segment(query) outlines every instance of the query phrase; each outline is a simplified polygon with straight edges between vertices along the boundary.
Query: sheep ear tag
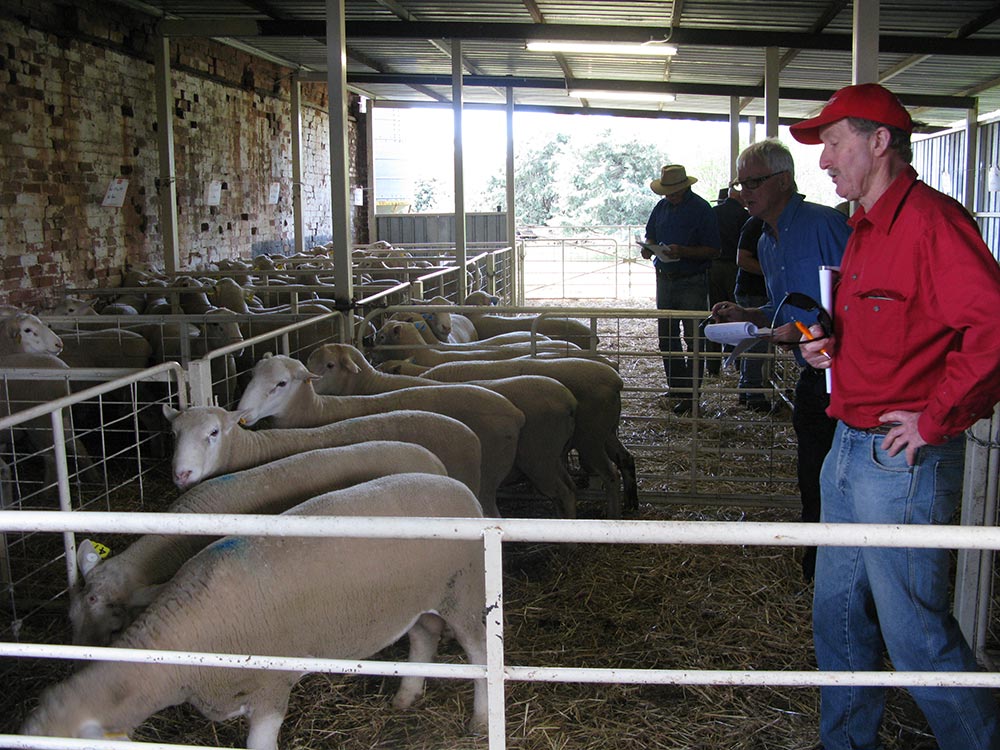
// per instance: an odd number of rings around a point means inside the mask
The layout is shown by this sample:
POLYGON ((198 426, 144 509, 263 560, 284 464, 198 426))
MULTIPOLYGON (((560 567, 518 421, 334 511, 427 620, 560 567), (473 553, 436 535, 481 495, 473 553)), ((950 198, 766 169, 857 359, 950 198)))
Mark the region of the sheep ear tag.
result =
POLYGON ((78 545, 76 555, 77 565, 80 572, 84 579, 98 566, 103 558, 98 548, 103 548, 108 554, 111 550, 99 543, 95 543, 88 539, 85 539, 78 545))
POLYGON ((90 542, 93 547, 95 551, 102 560, 108 558, 111 553, 111 549, 107 546, 99 542, 94 541, 90 539, 90 542))

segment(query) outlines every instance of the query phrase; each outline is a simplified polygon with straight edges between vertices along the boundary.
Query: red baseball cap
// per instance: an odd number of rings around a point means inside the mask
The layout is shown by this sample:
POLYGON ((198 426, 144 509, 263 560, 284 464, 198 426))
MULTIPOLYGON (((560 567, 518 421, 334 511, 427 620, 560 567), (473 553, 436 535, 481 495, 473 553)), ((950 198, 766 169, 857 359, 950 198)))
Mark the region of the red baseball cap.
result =
POLYGON ((798 141, 805 144, 821 144, 819 133, 820 128, 847 117, 859 118, 898 128, 907 132, 912 132, 913 123, 909 114, 894 94, 879 84, 869 83, 844 87, 835 93, 828 101, 819 115, 790 126, 791 135, 798 141))

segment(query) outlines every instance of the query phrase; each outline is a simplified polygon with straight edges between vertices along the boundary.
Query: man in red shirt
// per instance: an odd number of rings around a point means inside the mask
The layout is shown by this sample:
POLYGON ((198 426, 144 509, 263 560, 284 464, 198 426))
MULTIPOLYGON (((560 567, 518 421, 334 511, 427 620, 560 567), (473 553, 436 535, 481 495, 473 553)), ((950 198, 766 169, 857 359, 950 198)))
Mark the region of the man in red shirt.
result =
MULTIPOLYGON (((974 220, 959 203, 919 181, 910 163, 911 118, 893 94, 875 83, 844 87, 832 97, 818 116, 791 126, 792 135, 802 143, 824 144, 819 166, 829 173, 841 198, 859 202, 834 295, 832 336, 802 346, 806 358, 815 368, 832 367, 832 391, 828 413, 840 421, 820 477, 824 523, 950 524, 961 499, 965 429, 989 414, 1000 397, 1000 268, 981 238, 974 220)), ((871 671, 883 668, 883 644, 896 669, 903 671, 977 671, 977 664, 950 611, 948 550, 857 547, 821 547, 817 559, 813 622, 817 661, 822 670, 871 671)), ((999 709, 989 688, 912 687, 911 692, 943 750, 1000 749, 999 709)), ((883 687, 822 687, 820 732, 824 750, 867 750, 881 747, 877 736, 885 702, 883 687)))

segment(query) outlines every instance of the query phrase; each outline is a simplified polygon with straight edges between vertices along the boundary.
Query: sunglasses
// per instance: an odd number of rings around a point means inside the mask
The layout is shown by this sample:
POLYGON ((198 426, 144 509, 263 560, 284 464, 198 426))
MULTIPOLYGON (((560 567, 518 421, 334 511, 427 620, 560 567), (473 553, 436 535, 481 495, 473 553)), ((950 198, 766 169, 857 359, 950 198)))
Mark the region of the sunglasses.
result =
MULTIPOLYGON (((832 319, 825 309, 811 297, 803 293, 788 291, 775 309, 771 324, 772 330, 775 326, 780 312, 786 304, 806 312, 815 312, 817 316, 817 321, 823 331, 823 336, 817 338, 825 338, 831 335, 833 328, 832 319)), ((801 345, 803 342, 799 340, 786 342, 785 341, 771 340, 775 343, 791 346, 801 345)))

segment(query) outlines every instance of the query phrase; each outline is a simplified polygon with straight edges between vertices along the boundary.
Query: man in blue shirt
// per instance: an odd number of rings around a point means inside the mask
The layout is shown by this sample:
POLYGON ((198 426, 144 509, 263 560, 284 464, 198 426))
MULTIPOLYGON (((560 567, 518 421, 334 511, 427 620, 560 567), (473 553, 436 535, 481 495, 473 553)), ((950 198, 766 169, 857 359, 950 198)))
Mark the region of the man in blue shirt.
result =
MULTIPOLYGON (((646 226, 646 244, 658 246, 655 259, 657 308, 661 310, 703 310, 708 308, 709 271, 713 259, 719 257, 721 244, 718 223, 714 211, 708 202, 691 191, 690 186, 698 180, 687 176, 683 165, 669 165, 662 168, 661 177, 649 183, 653 192, 663 196, 651 213, 646 226)), ((658 322, 659 348, 664 354, 664 366, 674 413, 679 415, 691 412, 696 388, 692 356, 685 357, 680 318, 660 318, 658 322)), ((690 350, 697 332, 697 319, 683 319, 684 331, 690 350)), ((645 259, 653 258, 654 252, 644 246, 640 252, 645 259)))
MULTIPOLYGON (((718 303, 712 310, 713 318, 720 321, 748 320, 760 326, 774 326, 773 340, 777 342, 798 342, 802 336, 793 325, 796 320, 812 326, 818 315, 782 302, 788 292, 802 293, 816 301, 820 300, 818 266, 839 266, 850 231, 844 214, 832 208, 808 202, 796 190, 793 159, 787 148, 777 139, 768 139, 751 145, 740 154, 737 165, 738 177, 736 184, 750 214, 763 220, 765 227, 758 244, 758 257, 765 279, 770 301, 758 308, 744 308, 729 302, 718 303)), ((794 354, 802 367, 793 400, 793 423, 798 443, 798 479, 803 521, 816 522, 820 516, 819 476, 823 461, 831 445, 836 422, 825 414, 829 402, 824 373, 807 365, 797 348, 794 354)), ((808 582, 814 576, 815 548, 808 548, 802 563, 804 576, 808 582)))

